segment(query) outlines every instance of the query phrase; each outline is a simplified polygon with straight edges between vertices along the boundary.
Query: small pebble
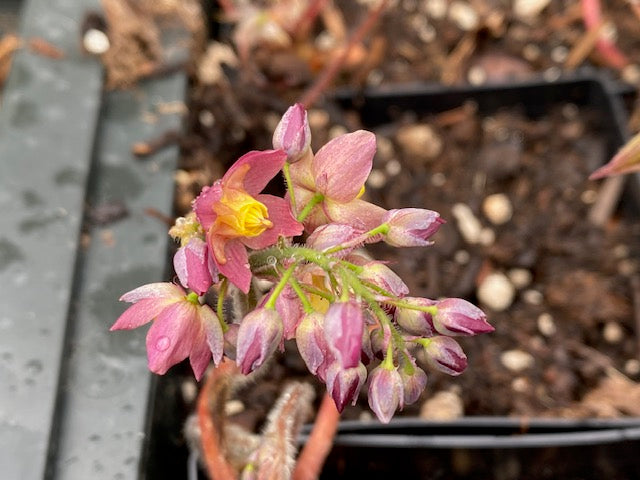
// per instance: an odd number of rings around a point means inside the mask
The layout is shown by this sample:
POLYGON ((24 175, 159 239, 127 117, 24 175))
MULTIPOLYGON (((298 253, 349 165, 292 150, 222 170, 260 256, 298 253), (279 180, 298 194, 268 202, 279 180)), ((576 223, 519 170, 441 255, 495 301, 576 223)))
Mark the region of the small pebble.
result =
POLYGON ((442 173, 434 173, 431 177, 431 184, 435 187, 442 187, 446 182, 446 176, 442 173))
POLYGON ((507 275, 512 284, 518 289, 521 289, 529 286, 532 280, 532 274, 529 270, 522 268, 511 268, 507 273, 507 275))
POLYGON ((92 54, 96 55, 100 55, 108 51, 110 47, 110 42, 108 37, 105 32, 98 29, 93 28, 86 31, 83 37, 83 45, 86 51, 92 54))
POLYGON ((463 403, 459 395, 452 391, 438 391, 422 405, 420 412, 420 417, 424 419, 433 420, 452 420, 464 416, 464 408, 463 403))
POLYGON ((512 6, 515 16, 522 20, 533 19, 538 15, 547 7, 551 0, 514 0, 513 6, 512 6))
POLYGON ((341 125, 334 125, 329 129, 328 133, 329 139, 333 139, 346 133, 347 133, 347 128, 341 125))
POLYGON ((479 243, 481 232, 483 228, 481 223, 468 205, 461 203, 455 203, 452 208, 452 214, 457 221, 458 229, 467 243, 471 244, 475 244, 479 243))
POLYGON ((451 3, 449 10, 449 17, 462 31, 470 31, 476 29, 479 23, 479 16, 473 7, 468 3, 460 1, 455 1, 451 3))
POLYGON ((208 128, 212 127, 215 123, 215 119, 216 120, 214 115, 211 111, 207 110, 203 110, 199 113, 198 118, 201 125, 207 128, 208 128))
POLYGON ((553 318, 551 314, 547 313, 542 313, 537 319, 537 325, 538 329, 543 336, 549 337, 553 336, 557 331, 555 323, 553 318))
POLYGON ((533 289, 529 289, 523 292, 523 298, 525 302, 531 305, 541 305, 544 299, 543 293, 533 289))
POLYGON ((366 182, 369 187, 374 188, 380 188, 385 185, 387 180, 386 176, 383 171, 376 169, 372 169, 368 178, 366 182))
POLYGON ((420 159, 429 160, 436 158, 442 152, 443 146, 442 138, 428 125, 424 124, 416 124, 402 127, 398 132, 396 138, 397 141, 407 155, 414 156, 420 159))
POLYGON ((628 245, 624 244, 619 244, 613 247, 613 254, 617 259, 621 259, 629 257, 630 253, 630 249, 628 245))
POLYGON ((624 336, 624 332, 620 325, 616 322, 611 321, 606 323, 603 329, 603 337, 606 342, 610 344, 617 344, 622 340, 624 336))
POLYGON ((626 361, 624 366, 624 370, 627 375, 634 376, 640 374, 640 361, 636 359, 630 359, 626 361))
POLYGON ((372 69, 370 73, 368 74, 366 82, 368 86, 378 86, 383 82, 384 78, 384 73, 379 69, 372 69))
POLYGON ((530 388, 530 383, 528 379, 524 377, 515 377, 511 383, 511 387, 515 392, 522 393, 526 393, 530 388))
POLYGON ((562 73, 562 69, 558 67, 554 66, 549 68, 544 71, 542 75, 544 80, 548 82, 553 82, 557 80, 561 77, 562 73))
POLYGON ((574 120, 578 118, 581 112, 577 105, 573 103, 567 103, 562 107, 561 112, 565 119, 568 120, 574 120))
POLYGON ((395 176, 399 174, 402 170, 402 168, 401 164, 398 160, 394 159, 392 159, 386 164, 385 169, 387 173, 391 176, 395 176))
POLYGON ((509 308, 513 302, 516 292, 514 286, 505 275, 499 272, 495 272, 486 276, 478 287, 477 292, 478 300, 484 305, 495 311, 503 311, 509 308))
POLYGON ((242 401, 237 399, 233 399, 225 402, 225 413, 229 416, 237 414, 242 412, 245 410, 245 406, 242 401))
POLYGON ((637 263, 635 260, 628 258, 619 261, 617 267, 618 273, 625 276, 630 276, 636 273, 638 269, 637 267, 637 263))
POLYGON ((640 65, 636 64, 629 64, 623 68, 621 74, 621 78, 627 83, 634 85, 640 84, 640 65))
POLYGON ((550 54, 551 59, 556 63, 564 63, 567 57, 569 52, 567 48, 563 45, 560 45, 553 48, 550 54))
POLYGON ((461 265, 465 265, 469 262, 470 258, 470 255, 468 251, 464 250, 459 250, 454 253, 454 258, 455 262, 461 265))
POLYGON ((376 139, 377 144, 377 148, 376 153, 379 159, 386 162, 392 159, 395 155, 395 150, 392 141, 388 138, 379 134, 376 139))
POLYGON ((530 62, 535 62, 540 58, 541 54, 541 50, 537 45, 533 44, 528 44, 523 47, 522 54, 525 59, 530 62))
POLYGON ((439 20, 444 18, 447 12, 447 0, 423 0, 423 8, 429 16, 433 18, 439 20))
POLYGON ((195 382, 191 381, 183 381, 180 386, 181 391, 183 400, 187 403, 190 403, 194 401, 197 395, 198 390, 195 382))
POLYGON ((318 109, 313 109, 308 111, 308 120, 310 128, 319 130, 325 128, 329 125, 330 119, 329 115, 326 111, 318 109))
POLYGON ((503 352, 500 358, 502 365, 509 370, 515 372, 520 372, 532 367, 534 365, 535 361, 533 356, 527 352, 515 349, 503 352))
POLYGON ((359 416, 359 421, 365 422, 369 422, 373 420, 373 416, 371 412, 367 410, 365 410, 361 412, 359 416))
POLYGON ((507 223, 511 218, 513 214, 513 208, 510 200, 508 196, 502 193, 498 193, 487 196, 482 203, 482 209, 484 214, 490 222, 496 225, 501 225, 507 223))
POLYGON ((602 36, 610 41, 614 43, 618 40, 618 33, 617 28, 615 24, 611 22, 606 22, 602 29, 602 36))
POLYGON ((482 229, 478 238, 478 243, 483 246, 487 247, 493 245, 495 242, 496 237, 495 232, 491 229, 486 227, 482 229))
POLYGON ((580 199, 584 204, 589 205, 594 204, 597 199, 598 195, 596 191, 594 190, 589 189, 584 191, 580 194, 580 199))
POLYGON ((472 85, 481 85, 487 82, 487 72, 481 67, 476 65, 470 68, 467 74, 467 78, 468 82, 472 85))

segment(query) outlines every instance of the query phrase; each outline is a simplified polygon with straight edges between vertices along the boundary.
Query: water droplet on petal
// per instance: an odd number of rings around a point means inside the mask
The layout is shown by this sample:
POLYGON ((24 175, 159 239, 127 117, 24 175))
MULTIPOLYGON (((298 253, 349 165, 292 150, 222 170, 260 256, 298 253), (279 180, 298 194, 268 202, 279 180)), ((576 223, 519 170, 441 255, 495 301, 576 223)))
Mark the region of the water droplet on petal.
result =
POLYGON ((162 351, 164 351, 168 349, 171 343, 169 337, 165 336, 162 336, 157 340, 156 345, 157 350, 162 351))

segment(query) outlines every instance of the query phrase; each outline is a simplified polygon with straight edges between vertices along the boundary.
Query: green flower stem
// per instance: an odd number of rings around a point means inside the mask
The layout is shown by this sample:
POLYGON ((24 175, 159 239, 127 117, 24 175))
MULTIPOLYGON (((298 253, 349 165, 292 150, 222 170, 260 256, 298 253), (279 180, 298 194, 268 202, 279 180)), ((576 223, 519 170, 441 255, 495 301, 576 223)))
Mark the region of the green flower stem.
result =
POLYGON ((433 316, 437 315, 438 309, 437 305, 426 306, 422 306, 413 304, 399 300, 385 300, 385 304, 386 303, 393 305, 397 307, 420 311, 428 313, 433 316))
POLYGON ((293 277, 289 278, 289 283, 295 292, 298 296, 302 304, 305 313, 313 313, 314 309, 302 288, 297 280, 293 277))
POLYGON ((298 214, 297 219, 299 222, 303 222, 311 212, 316 205, 320 203, 324 200, 324 195, 318 192, 316 192, 309 202, 304 207, 300 213, 298 214))
POLYGON ((393 342, 390 342, 388 345, 386 354, 383 361, 381 362, 380 366, 388 370, 392 370, 396 367, 395 366, 393 362, 393 342))
POLYGON ((227 278, 223 278, 220 284, 217 301, 216 307, 216 311, 223 333, 227 332, 229 328, 228 325, 224 319, 224 302, 226 295, 228 287, 228 282, 227 278))
POLYGON ((289 193, 292 210, 294 213, 297 210, 294 190, 290 172, 290 164, 286 161, 282 169, 285 180, 287 189, 289 193))
POLYGON ((378 235, 386 235, 390 228, 387 222, 382 224, 343 244, 334 246, 324 252, 328 254, 334 253, 348 248, 356 247, 363 244, 368 240, 378 235))
POLYGON ((329 301, 330 302, 334 302, 335 300, 335 296, 326 291, 319 289, 307 284, 302 284, 301 286, 304 291, 305 289, 308 293, 319 296, 329 301))
POLYGON ((278 283, 274 289, 266 304, 265 303, 265 308, 270 309, 275 309, 275 303, 278 297, 282 292, 286 285, 289 281, 293 272, 297 266, 297 263, 294 263, 286 270, 278 283))

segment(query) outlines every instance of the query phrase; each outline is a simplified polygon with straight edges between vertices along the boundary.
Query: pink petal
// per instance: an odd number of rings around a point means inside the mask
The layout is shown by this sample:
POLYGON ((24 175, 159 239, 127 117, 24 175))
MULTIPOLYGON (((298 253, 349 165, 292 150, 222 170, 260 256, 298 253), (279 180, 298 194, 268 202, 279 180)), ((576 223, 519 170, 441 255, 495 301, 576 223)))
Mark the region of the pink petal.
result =
POLYGON ((205 338, 204 332, 202 330, 194 340, 192 351, 189 356, 190 364, 194 373, 194 375, 197 381, 201 379, 206 369, 210 362, 212 355, 205 338))
POLYGON ((243 174, 243 186, 246 192, 250 195, 255 196, 263 190, 267 184, 282 168, 286 160, 287 156, 285 152, 281 150, 268 150, 266 151, 252 151, 239 158, 229 169, 222 179, 222 184, 232 183, 235 181, 238 174, 243 174), (249 169, 245 171, 244 165, 248 165, 249 169))
POLYGON ((173 298, 185 296, 185 291, 173 283, 165 282, 159 282, 141 286, 124 294, 120 297, 120 301, 124 301, 134 303, 146 298, 173 298))
POLYGON ((110 331, 125 329, 126 330, 136 328, 145 324, 157 317, 166 307, 177 300, 158 298, 145 298, 130 306, 117 320, 110 329, 110 331))
POLYGON ((192 238, 188 244, 178 250, 174 256, 173 262, 175 271, 182 285, 189 288, 194 291, 199 295, 203 295, 213 283, 211 272, 209 266, 209 256, 206 243, 202 240, 198 238, 192 238))
POLYGON ((224 342, 224 336, 220 322, 217 316, 209 306, 204 305, 199 308, 199 313, 200 319, 205 336, 207 346, 212 355, 213 361, 217 365, 221 362, 223 354, 224 342))
POLYGON ((219 202, 222 196, 222 189, 220 180, 217 180, 211 187, 207 186, 203 187, 202 191, 193 202, 193 210, 195 211, 197 218, 204 230, 208 230, 209 228, 214 222, 217 216, 213 210, 213 205, 218 202, 219 202))
POLYGON ((149 369, 155 373, 163 375, 169 368, 185 359, 190 355, 194 342, 198 335, 199 323, 197 319, 197 307, 186 301, 171 305, 163 310, 151 327, 147 335, 146 342, 149 369))
POLYGON ((366 231, 374 228, 380 225, 386 212, 383 208, 365 201, 359 199, 355 199, 347 203, 340 203, 329 200, 325 200, 324 205, 324 211, 331 222, 336 223, 348 224, 359 230, 366 231))
POLYGON ((322 147, 316 154, 312 164, 312 171, 315 178, 317 190, 322 193, 328 198, 341 202, 348 202, 356 198, 370 173, 376 149, 375 135, 369 131, 359 130, 352 133, 345 134, 335 138, 322 147))
POLYGON ((303 187, 310 190, 315 191, 315 180, 311 166, 314 157, 310 149, 309 149, 305 155, 299 160, 297 162, 290 165, 290 175, 294 186, 303 187))
POLYGON ((229 281, 245 293, 248 293, 251 281, 251 273, 248 261, 248 255, 245 246, 237 239, 227 241, 224 252, 227 261, 223 264, 219 263, 217 265, 221 274, 227 277, 229 281))
POLYGON ((267 229, 261 234, 255 237, 246 237, 242 238, 242 242, 249 247, 253 249, 261 249, 276 243, 280 235, 285 237, 298 236, 303 232, 303 225, 294 218, 289 204, 285 199, 271 195, 262 194, 257 196, 256 199, 265 205, 268 211, 269 219, 273 224, 273 227, 267 229))

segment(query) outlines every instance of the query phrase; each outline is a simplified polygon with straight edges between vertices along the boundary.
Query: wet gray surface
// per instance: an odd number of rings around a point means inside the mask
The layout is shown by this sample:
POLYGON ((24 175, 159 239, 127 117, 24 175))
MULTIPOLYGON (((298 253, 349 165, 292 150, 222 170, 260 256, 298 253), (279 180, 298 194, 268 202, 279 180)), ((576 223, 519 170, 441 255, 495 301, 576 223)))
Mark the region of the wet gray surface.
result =
POLYGON ((176 115, 159 115, 156 124, 143 123, 143 113, 154 110, 154 104, 182 99, 185 87, 183 75, 151 81, 130 92, 112 92, 102 96, 102 68, 96 60, 81 54, 77 45, 79 24, 86 9, 98 9, 100 0, 29 0, 23 10, 22 35, 42 37, 67 53, 63 60, 56 60, 21 51, 15 58, 0 112, 0 321, 0 477, 8 479, 138 479, 150 377, 146 367, 143 331, 111 333, 107 330, 126 306, 117 302, 120 295, 134 286, 163 279, 168 238, 165 225, 143 212, 149 206, 170 215, 177 149, 169 149, 140 162, 129 153, 132 143, 180 126, 176 115), (91 226, 80 241, 85 204, 101 207, 115 202, 124 203, 128 214, 109 223, 91 226))

